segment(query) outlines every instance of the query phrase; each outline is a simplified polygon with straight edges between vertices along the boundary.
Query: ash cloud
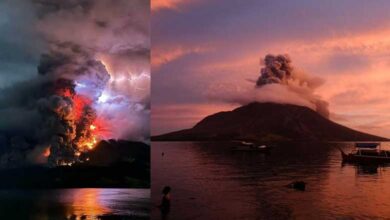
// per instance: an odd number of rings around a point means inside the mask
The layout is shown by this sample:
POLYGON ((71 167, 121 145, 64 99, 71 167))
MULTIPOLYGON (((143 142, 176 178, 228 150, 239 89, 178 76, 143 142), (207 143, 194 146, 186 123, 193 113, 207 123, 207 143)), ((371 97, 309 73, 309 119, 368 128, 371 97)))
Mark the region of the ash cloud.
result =
POLYGON ((293 66, 291 58, 287 55, 276 55, 268 54, 261 62, 260 75, 256 81, 250 80, 248 81, 255 83, 255 87, 241 87, 233 84, 229 84, 220 85, 211 89, 210 97, 217 100, 232 103, 247 104, 251 102, 272 102, 286 104, 290 104, 308 107, 316 111, 323 116, 327 118, 329 117, 328 103, 315 94, 315 90, 325 82, 322 79, 317 77, 312 77, 297 69, 293 66))
POLYGON ((40 36, 45 45, 34 77, 0 89, 0 167, 11 167, 27 165, 34 161, 41 164, 46 160, 49 165, 69 164, 78 160, 76 145, 85 137, 90 136, 88 126, 98 117, 113 127, 100 138, 115 138, 148 141, 149 133, 150 93, 149 89, 150 79, 149 59, 150 55, 149 28, 149 1, 137 0, 119 0, 115 1, 103 0, 61 0, 57 1, 43 0, 32 0, 27 3, 23 1, 7 1, 10 6, 17 7, 22 5, 34 11, 36 17, 30 25, 40 36), (77 111, 74 109, 81 104, 82 108, 77 111), (42 158, 43 152, 51 152, 47 155, 42 158), (79 96, 84 99, 75 100, 79 96))

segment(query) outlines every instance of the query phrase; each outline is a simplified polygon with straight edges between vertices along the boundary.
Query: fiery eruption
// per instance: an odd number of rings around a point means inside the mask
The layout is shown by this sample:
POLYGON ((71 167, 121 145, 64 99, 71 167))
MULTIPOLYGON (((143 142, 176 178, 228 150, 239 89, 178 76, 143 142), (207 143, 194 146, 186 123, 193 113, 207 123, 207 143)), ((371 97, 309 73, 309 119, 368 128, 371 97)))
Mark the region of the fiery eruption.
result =
MULTIPOLYGON (((150 89, 150 74, 149 65, 150 51, 148 10, 150 5, 145 1, 132 2, 119 0, 114 3, 105 0, 93 1, 57 1, 42 0, 29 2, 26 6, 36 13, 35 22, 25 29, 32 29, 42 41, 34 54, 41 54, 37 70, 38 75, 12 82, 0 90, 0 168, 16 167, 34 164, 55 166, 60 165, 71 165, 84 160, 86 152, 93 150, 102 139, 118 139, 147 141, 149 137, 150 89)), ((25 4, 22 0, 14 4, 25 4)), ((12 5, 15 1, 8 1, 12 5)))
MULTIPOLYGON (((49 53, 42 56, 41 63, 38 69, 40 74, 49 78, 49 95, 42 100, 48 100, 48 105, 43 108, 42 116, 50 118, 50 127, 55 128, 49 133, 51 145, 49 159, 50 164, 55 165, 69 165, 80 160, 81 153, 91 150, 96 146, 101 137, 98 127, 97 122, 105 119, 99 118, 95 108, 98 100, 106 86, 110 77, 104 65, 99 61, 95 60, 93 56, 76 45, 68 44, 62 44, 55 48, 49 53)), ((100 126, 105 123, 100 122, 100 126)))

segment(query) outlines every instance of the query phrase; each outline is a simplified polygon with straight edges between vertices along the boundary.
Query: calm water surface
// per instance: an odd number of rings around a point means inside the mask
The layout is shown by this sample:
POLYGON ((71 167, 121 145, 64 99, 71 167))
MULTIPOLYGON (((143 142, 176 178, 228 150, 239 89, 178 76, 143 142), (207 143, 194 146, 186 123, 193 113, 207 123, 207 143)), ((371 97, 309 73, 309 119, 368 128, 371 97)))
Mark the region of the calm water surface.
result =
MULTIPOLYGON (((353 148, 353 143, 329 143, 325 144, 311 143, 292 143, 280 145, 274 145, 271 153, 267 155, 256 152, 234 152, 230 150, 234 143, 198 143, 186 142, 166 143, 154 142, 152 149, 152 202, 154 207, 160 203, 162 188, 166 185, 172 186, 172 206, 168 219, 337 219, 390 219, 390 167, 371 167, 348 165, 342 165, 340 153, 337 146, 349 152, 353 148), (302 180, 307 182, 306 192, 296 191, 285 186, 293 180, 302 180)), ((152 210, 152 219, 161 219, 159 210, 156 206, 152 210)), ((383 143, 383 148, 390 148, 390 143, 383 143)))
POLYGON ((43 220, 82 219, 147 219, 150 215, 150 189, 109 189, 87 188, 85 189, 64 189, 42 190, 0 190, 0 219, 35 219, 43 220))

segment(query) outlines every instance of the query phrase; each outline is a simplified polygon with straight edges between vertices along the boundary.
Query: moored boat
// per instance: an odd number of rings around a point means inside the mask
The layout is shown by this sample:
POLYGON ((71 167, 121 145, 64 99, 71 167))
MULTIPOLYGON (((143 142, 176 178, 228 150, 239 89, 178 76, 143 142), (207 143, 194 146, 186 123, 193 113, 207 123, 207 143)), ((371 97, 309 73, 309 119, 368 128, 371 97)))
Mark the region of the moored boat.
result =
POLYGON ((381 150, 380 143, 355 143, 355 149, 350 153, 346 154, 343 150, 339 148, 341 152, 343 162, 350 163, 362 163, 373 164, 390 163, 390 151, 385 150, 381 150))
POLYGON ((232 148, 233 151, 253 151, 264 152, 268 152, 270 148, 271 147, 269 147, 265 145, 257 145, 254 143, 242 141, 239 145, 232 148))

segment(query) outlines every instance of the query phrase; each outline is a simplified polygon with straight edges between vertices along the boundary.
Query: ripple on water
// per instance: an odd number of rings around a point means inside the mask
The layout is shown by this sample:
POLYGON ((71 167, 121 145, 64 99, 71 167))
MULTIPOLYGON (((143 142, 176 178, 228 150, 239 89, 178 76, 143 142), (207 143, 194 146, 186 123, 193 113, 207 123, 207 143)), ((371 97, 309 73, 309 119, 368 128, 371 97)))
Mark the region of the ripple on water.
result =
MULTIPOLYGON (((242 152, 234 153, 230 151, 231 143, 158 143, 153 143, 152 154, 152 200, 154 204, 158 204, 160 199, 160 191, 164 185, 170 185, 172 189, 172 211, 169 219, 202 219, 206 217, 213 219, 235 218, 248 219, 284 219, 288 218, 309 219, 346 219, 350 218, 361 219, 371 217, 384 218, 390 216, 390 186, 390 171, 388 167, 365 167, 348 165, 342 166, 340 151, 335 147, 340 147, 349 152, 354 143, 327 143, 323 144, 303 143, 291 143, 283 145, 275 145, 269 155, 242 152), (307 190, 303 192, 295 191, 284 186, 295 180, 304 180, 307 184, 307 190), (161 151, 165 151, 165 156, 161 157, 161 151)), ((159 210, 154 208, 151 215, 155 218, 159 218, 159 210)), ((390 143, 383 143, 384 148, 390 148, 390 143)))

